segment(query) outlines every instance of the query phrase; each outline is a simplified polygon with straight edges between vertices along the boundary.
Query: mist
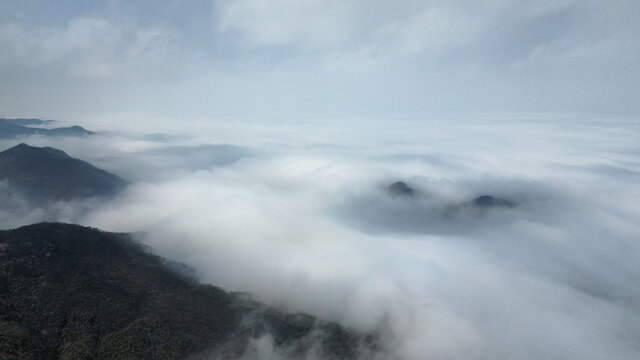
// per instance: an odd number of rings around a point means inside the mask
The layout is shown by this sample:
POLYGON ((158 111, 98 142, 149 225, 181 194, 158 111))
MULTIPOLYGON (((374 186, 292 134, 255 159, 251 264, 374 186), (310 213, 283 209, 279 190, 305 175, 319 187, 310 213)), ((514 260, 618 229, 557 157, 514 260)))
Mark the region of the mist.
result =
MULTIPOLYGON (((378 334, 383 349, 380 358, 517 359, 637 359, 640 334, 640 243, 640 187, 640 130, 633 120, 568 117, 507 117, 410 121, 322 119, 273 124, 256 121, 182 121, 177 128, 165 123, 164 136, 124 126, 89 138, 49 138, 36 136, 20 140, 35 146, 52 146, 125 178, 131 185, 107 203, 93 200, 56 204, 48 208, 30 209, 11 193, 2 203, 25 209, 18 212, 1 211, 3 228, 41 220, 74 222, 110 231, 141 233, 140 240, 160 255, 194 267, 199 280, 231 290, 251 293, 254 298, 290 311, 306 312, 362 331, 378 334), (473 199, 484 194, 511 201, 514 206, 474 208, 473 199), (400 180, 415 190, 415 197, 392 195, 387 186, 400 180)), ((255 340, 247 356, 285 358, 267 337, 255 340)))

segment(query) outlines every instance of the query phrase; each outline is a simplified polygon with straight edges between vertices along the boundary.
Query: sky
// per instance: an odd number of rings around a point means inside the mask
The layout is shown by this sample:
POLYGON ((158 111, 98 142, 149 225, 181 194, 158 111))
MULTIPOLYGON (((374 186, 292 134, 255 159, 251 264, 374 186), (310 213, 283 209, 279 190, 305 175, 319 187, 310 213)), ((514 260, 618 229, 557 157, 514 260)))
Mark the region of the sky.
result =
POLYGON ((0 106, 3 116, 46 117, 62 120, 95 117, 157 118, 256 117, 267 119, 333 117, 412 118, 457 114, 595 114, 632 117, 640 112, 640 4, 634 0, 597 1, 589 0, 400 1, 273 0, 205 1, 194 0, 144 1, 6 1, 0 3, 0 106))

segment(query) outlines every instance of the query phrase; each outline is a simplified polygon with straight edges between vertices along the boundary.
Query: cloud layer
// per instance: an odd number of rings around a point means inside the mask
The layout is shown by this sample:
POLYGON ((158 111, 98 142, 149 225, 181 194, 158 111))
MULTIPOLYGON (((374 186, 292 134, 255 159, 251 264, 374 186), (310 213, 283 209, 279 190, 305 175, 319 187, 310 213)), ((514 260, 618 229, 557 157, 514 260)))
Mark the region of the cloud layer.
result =
MULTIPOLYGON (((32 138, 28 142, 54 146, 126 177, 134 183, 118 197, 105 204, 57 204, 58 213, 40 209, 39 218, 62 219, 114 231, 145 231, 144 241, 162 255, 194 266, 202 280, 233 290, 253 292, 259 299, 296 311, 305 311, 361 330, 377 332, 390 357, 409 359, 435 358, 470 359, 507 358, 536 359, 634 359, 640 334, 638 270, 640 208, 637 203, 640 172, 637 123, 594 119, 494 119, 418 122, 406 121, 329 121, 302 123, 296 127, 223 123, 181 123, 179 129, 184 135, 171 138, 124 133, 105 135, 89 140, 32 138), (512 208, 476 209, 467 204, 483 193, 510 199, 518 205, 512 208), (386 186, 401 179, 421 194, 415 197, 391 196, 386 186)), ((254 343, 259 358, 271 350, 268 337, 254 343)))

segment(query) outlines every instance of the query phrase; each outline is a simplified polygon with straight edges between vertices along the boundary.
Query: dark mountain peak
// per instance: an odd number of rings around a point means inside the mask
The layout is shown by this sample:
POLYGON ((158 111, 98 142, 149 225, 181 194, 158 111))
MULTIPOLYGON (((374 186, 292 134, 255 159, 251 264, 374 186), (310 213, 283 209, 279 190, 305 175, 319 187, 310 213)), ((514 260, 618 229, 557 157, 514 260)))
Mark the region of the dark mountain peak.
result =
POLYGON ((32 202, 39 203, 54 200, 68 200, 86 197, 105 196, 113 195, 125 186, 126 182, 117 176, 107 172, 79 159, 74 159, 61 150, 49 147, 35 147, 22 143, 0 153, 0 180, 7 180, 11 186, 25 194, 32 202))
POLYGON ((508 200, 503 199, 494 197, 490 195, 483 195, 478 197, 473 200, 473 204, 477 206, 482 208, 499 207, 514 207, 515 205, 514 203, 508 200))
POLYGON ((28 145, 29 144, 23 143, 21 143, 11 148, 4 151, 3 153, 18 152, 28 151, 29 149, 36 148, 28 145))
POLYGON ((37 147, 31 146, 25 143, 21 143, 17 145, 0 153, 5 156, 10 156, 18 158, 30 157, 37 156, 43 157, 44 159, 48 158, 53 159, 66 159, 71 157, 61 150, 49 147, 37 147))
POLYGON ((8 156, 17 157, 24 156, 37 152, 37 150, 42 148, 40 148, 31 146, 25 143, 21 143, 9 149, 0 152, 0 156, 8 156))
POLYGON ((415 194, 415 190, 408 186, 405 182, 399 181, 398 181, 390 185, 389 185, 388 189, 392 194, 397 195, 401 195, 412 196, 415 194))

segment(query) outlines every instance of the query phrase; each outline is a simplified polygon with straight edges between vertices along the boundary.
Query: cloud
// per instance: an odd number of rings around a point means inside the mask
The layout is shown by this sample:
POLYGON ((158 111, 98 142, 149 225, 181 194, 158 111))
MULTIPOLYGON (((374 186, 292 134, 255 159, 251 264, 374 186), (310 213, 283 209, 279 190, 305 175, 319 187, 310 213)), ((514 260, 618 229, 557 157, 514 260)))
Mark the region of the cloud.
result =
POLYGON ((206 144, 195 146, 169 146, 152 148, 144 151, 143 155, 154 158, 160 158, 164 163, 173 157, 176 161, 175 168, 185 166, 194 169, 207 169, 216 166, 222 166, 234 163, 246 157, 252 156, 252 150, 243 147, 225 144, 206 144))
POLYGON ((448 1, 336 1, 242 0, 173 2, 160 5, 141 2, 78 6, 62 1, 61 12, 42 12, 46 4, 30 6, 9 2, 0 20, 0 79, 0 103, 7 116, 49 116, 81 119, 89 114, 191 117, 223 116, 279 118, 341 116, 368 117, 418 117, 430 114, 509 113, 513 112, 637 114, 639 43, 638 2, 623 0, 611 5, 596 1, 539 1, 534 3, 512 0, 481 2, 464 0, 448 1))
POLYGON ((75 223, 81 220, 85 214, 96 209, 100 203, 98 199, 88 199, 73 201, 59 201, 42 204, 34 205, 27 197, 5 181, 0 181, 0 228, 5 229, 9 229, 40 222, 55 221, 62 222, 75 223))
POLYGON ((532 4, 515 1, 502 1, 479 4, 472 1, 434 1, 428 2, 412 1, 400 3, 385 0, 364 3, 355 1, 296 1, 282 0, 267 2, 259 0, 244 0, 235 2, 217 2, 214 11, 214 24, 217 31, 234 39, 236 44, 247 47, 288 49, 294 52, 309 52, 314 56, 348 52, 363 53, 379 58, 405 56, 448 57, 457 52, 476 57, 481 56, 501 57, 505 63, 527 58, 531 61, 543 52, 564 52, 566 60, 571 52, 577 57, 583 57, 587 47, 594 49, 620 35, 623 42, 638 44, 630 35, 637 26, 630 22, 628 13, 638 6, 632 2, 624 1, 612 7, 593 2, 559 1, 543 1, 532 4))
POLYGON ((134 24, 118 23, 99 17, 79 17, 71 20, 63 27, 30 26, 17 23, 0 23, 0 44, 4 50, 0 58, 0 64, 5 68, 21 68, 25 67, 35 70, 57 71, 63 76, 78 80, 91 80, 118 77, 138 77, 151 72, 156 72, 166 65, 167 57, 174 58, 179 49, 178 42, 179 36, 170 30, 157 27, 142 27, 134 24))
MULTIPOLYGON (((629 359, 635 355, 640 302, 638 245, 640 209, 634 200, 640 195, 633 185, 638 167, 634 122, 589 119, 543 118, 493 119, 419 122, 407 121, 300 122, 297 127, 221 122, 176 125, 176 130, 187 134, 168 143, 132 133, 87 139, 39 139, 81 158, 110 164, 109 170, 137 167, 139 172, 131 172, 133 184, 120 196, 108 202, 85 207, 66 219, 112 231, 145 231, 143 241, 161 255, 192 265, 201 279, 231 290, 250 291, 259 299, 292 311, 304 311, 365 331, 376 332, 389 357, 408 359, 425 358, 542 358, 629 359), (484 193, 516 201, 517 207, 481 210, 465 207, 471 199, 484 193), (423 195, 414 198, 390 197, 385 186, 402 179, 423 195), (216 163, 216 151, 223 157, 248 144, 257 155, 216 163), (212 166, 202 166, 202 158, 191 154, 203 150, 212 156, 212 166), (221 147, 202 144, 232 144, 221 147)), ((256 354, 285 357, 264 337, 251 343, 256 354)))
POLYGON ((391 49, 413 51, 429 44, 444 44, 455 38, 465 38, 455 35, 459 32, 471 35, 468 29, 474 27, 473 21, 463 24, 468 15, 464 13, 465 8, 443 2, 428 3, 411 2, 400 5, 392 2, 382 1, 368 3, 329 1, 291 1, 285 0, 269 3, 257 0, 248 0, 232 3, 218 3, 215 12, 216 30, 238 36, 248 46, 268 47, 277 46, 311 50, 341 49, 345 47, 366 48, 377 48, 382 53, 391 49), (461 27, 455 27, 453 21, 457 16, 460 20, 461 27))

